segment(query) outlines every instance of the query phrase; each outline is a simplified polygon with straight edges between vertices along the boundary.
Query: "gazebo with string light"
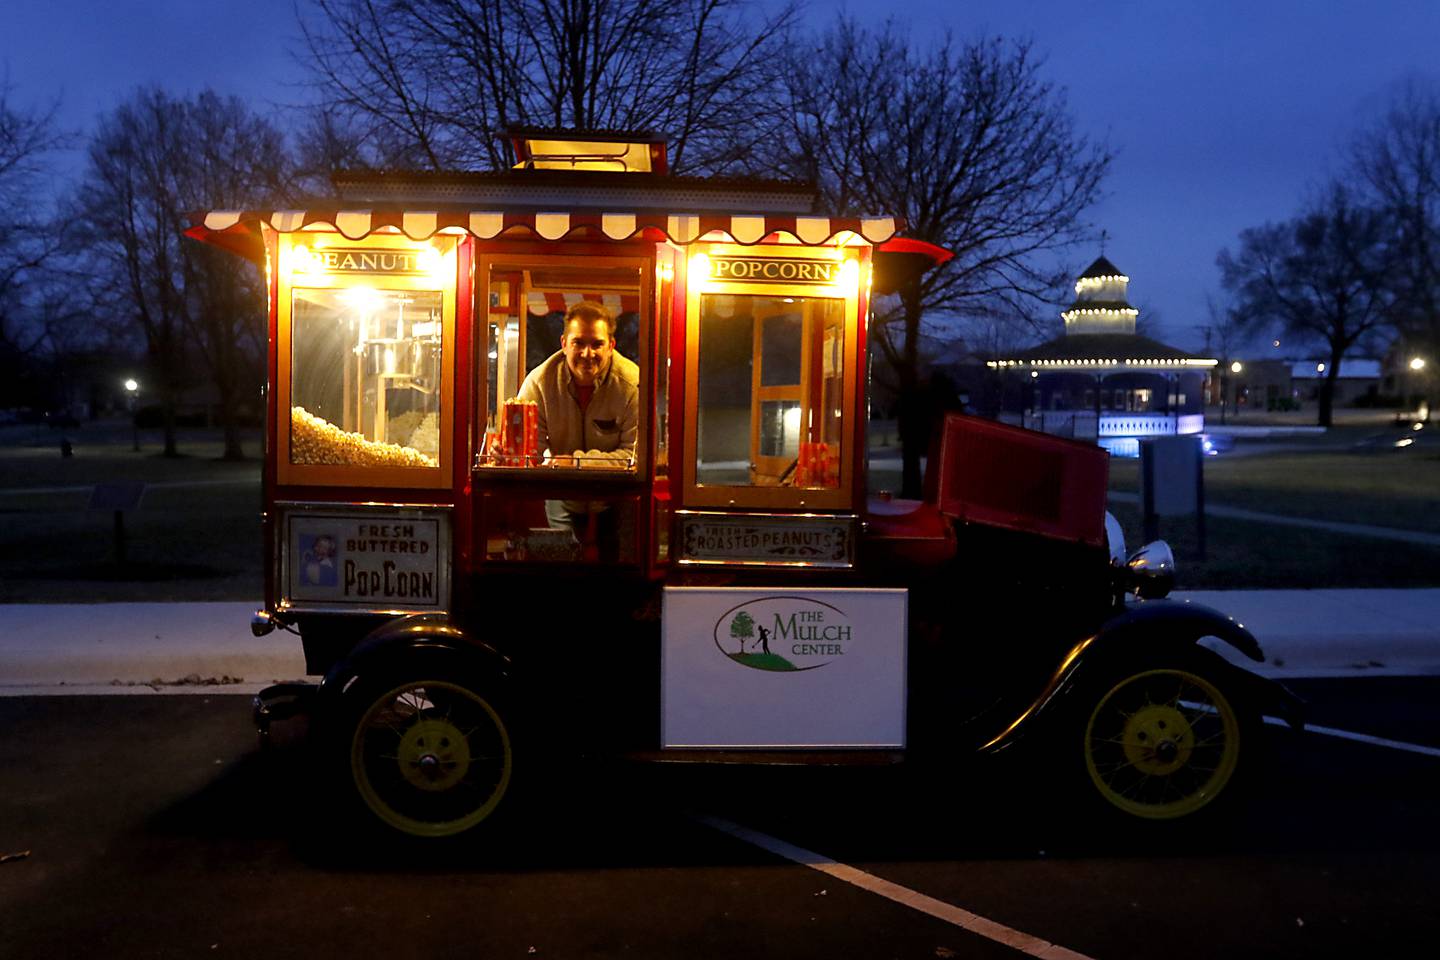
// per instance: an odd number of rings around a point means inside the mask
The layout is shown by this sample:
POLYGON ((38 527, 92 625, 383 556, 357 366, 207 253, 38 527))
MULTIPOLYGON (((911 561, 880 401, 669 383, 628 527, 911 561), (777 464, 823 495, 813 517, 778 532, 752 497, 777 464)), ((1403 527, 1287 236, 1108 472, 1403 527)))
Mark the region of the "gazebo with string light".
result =
POLYGON ((1204 426, 1203 387, 1206 374, 1218 361, 1192 354, 1137 333, 1138 310, 1127 301, 1128 277, 1102 254, 1076 279, 1076 299, 1062 315, 1065 326, 1063 335, 1007 358, 992 359, 987 365, 1009 377, 1025 377, 1030 385, 1020 392, 1024 409, 1004 411, 1001 419, 1018 420, 1029 428, 1082 439, 1093 439, 1116 455, 1137 455, 1141 437, 1202 433, 1204 426))

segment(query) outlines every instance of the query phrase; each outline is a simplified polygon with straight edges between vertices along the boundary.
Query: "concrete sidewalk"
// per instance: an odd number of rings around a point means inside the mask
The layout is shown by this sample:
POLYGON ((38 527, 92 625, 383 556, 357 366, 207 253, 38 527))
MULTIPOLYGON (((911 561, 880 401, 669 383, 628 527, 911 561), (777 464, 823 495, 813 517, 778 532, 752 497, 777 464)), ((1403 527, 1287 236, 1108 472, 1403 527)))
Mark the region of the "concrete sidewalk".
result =
MULTIPOLYGON (((108 692, 253 692, 273 682, 303 677, 305 668, 298 637, 280 630, 260 638, 251 636, 248 619, 258 603, 136 603, 52 605, 0 604, 0 695, 24 693, 108 692)), ((1176 593, 1174 598, 1204 604, 1235 618, 1257 635, 1268 660, 1259 666, 1217 643, 1213 645, 1237 662, 1274 677, 1418 674, 1440 674, 1440 589, 1405 590, 1201 591, 1176 593)))

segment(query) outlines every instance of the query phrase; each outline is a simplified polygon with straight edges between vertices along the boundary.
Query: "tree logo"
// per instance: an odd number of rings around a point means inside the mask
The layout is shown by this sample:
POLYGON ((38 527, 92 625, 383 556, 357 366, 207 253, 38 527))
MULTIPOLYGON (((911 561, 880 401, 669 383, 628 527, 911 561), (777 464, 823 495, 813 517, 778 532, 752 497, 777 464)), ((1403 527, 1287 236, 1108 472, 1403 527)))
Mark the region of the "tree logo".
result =
POLYGON ((774 672, 793 672, 814 669, 845 655, 853 644, 852 627, 845 613, 832 605, 802 596, 775 596, 752 600, 726 611, 716 622, 714 636, 717 647, 731 661, 750 668, 774 672))

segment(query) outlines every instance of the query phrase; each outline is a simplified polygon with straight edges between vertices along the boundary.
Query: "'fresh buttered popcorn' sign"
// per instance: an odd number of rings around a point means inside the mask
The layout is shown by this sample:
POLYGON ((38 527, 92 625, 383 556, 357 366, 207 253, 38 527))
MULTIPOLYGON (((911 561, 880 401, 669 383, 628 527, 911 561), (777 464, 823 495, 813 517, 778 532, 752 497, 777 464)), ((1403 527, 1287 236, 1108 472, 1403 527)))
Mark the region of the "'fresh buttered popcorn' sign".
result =
POLYGON ((295 505, 284 514, 285 548, 281 562, 286 606, 313 608, 330 607, 370 611, 415 612, 445 609, 449 598, 449 511, 404 507, 337 509, 295 505))

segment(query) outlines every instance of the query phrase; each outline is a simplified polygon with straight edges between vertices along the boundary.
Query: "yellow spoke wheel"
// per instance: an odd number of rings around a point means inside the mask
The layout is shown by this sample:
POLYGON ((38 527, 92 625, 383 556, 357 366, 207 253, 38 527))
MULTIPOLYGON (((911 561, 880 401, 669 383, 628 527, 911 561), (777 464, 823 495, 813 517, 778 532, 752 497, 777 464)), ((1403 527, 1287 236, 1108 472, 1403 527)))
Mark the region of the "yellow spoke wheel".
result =
POLYGON ((1089 717, 1084 736, 1084 759, 1090 781, 1105 801, 1126 814, 1153 820, 1177 819, 1194 813, 1215 801, 1234 778, 1240 758, 1242 725, 1238 710, 1213 682, 1190 669, 1159 668, 1131 674, 1109 689, 1096 704, 1089 717))
POLYGON ((365 806, 384 824, 407 835, 419 837, 445 837, 471 830, 495 813, 510 786, 513 761, 510 733, 494 705, 469 687, 447 680, 416 680, 395 685, 364 700, 350 742, 350 772, 356 789, 365 806))

